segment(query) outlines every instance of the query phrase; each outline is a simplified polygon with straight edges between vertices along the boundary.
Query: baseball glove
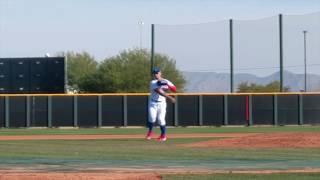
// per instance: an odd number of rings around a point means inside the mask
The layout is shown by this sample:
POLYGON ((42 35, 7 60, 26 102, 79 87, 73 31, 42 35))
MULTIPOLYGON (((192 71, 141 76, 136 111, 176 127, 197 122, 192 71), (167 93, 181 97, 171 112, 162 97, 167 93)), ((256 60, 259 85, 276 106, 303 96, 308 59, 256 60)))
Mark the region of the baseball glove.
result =
POLYGON ((168 84, 167 81, 163 80, 158 80, 157 83, 158 87, 159 86, 167 85, 168 84))

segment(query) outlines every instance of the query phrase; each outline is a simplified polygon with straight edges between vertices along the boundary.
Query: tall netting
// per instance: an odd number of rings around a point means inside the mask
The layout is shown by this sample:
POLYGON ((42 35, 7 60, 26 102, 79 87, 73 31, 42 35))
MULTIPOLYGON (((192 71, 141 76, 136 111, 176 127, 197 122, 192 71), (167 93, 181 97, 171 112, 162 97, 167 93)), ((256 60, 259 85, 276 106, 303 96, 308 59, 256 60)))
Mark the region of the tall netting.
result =
POLYGON ((234 58, 234 90, 238 92, 240 83, 246 83, 249 85, 255 84, 258 85, 266 85, 276 81, 280 82, 279 69, 280 66, 279 61, 279 22, 277 16, 275 16, 257 20, 234 20, 233 26, 234 58))
POLYGON ((230 36, 229 21, 224 21, 213 23, 190 25, 171 26, 167 25, 156 25, 155 32, 155 52, 165 54, 176 60, 176 64, 179 70, 183 72, 187 81, 186 92, 230 92, 230 83, 233 79, 233 87, 234 92, 239 91, 240 83, 245 86, 271 84, 276 85, 277 92, 282 84, 282 91, 320 91, 320 12, 316 13, 301 15, 279 15, 256 20, 232 20, 232 33, 233 51, 230 48, 230 36), (230 71, 230 52, 233 52, 233 78, 231 80, 230 71), (282 42, 282 57, 280 53, 280 42, 282 42), (283 69, 281 69, 281 57, 282 61, 283 69))
POLYGON ((284 68, 284 86, 290 87, 290 91, 305 91, 304 77, 305 69, 306 66, 306 70, 307 78, 306 85, 307 91, 319 91, 320 89, 320 32, 320 12, 310 14, 302 15, 283 15, 283 30, 284 68))
POLYGON ((229 38, 229 23, 227 20, 218 22, 189 25, 155 25, 155 38, 154 36, 155 53, 159 53, 167 55, 175 60, 177 69, 182 72, 187 82, 185 89, 186 92, 230 92, 230 64, 229 45, 230 47, 229 38))

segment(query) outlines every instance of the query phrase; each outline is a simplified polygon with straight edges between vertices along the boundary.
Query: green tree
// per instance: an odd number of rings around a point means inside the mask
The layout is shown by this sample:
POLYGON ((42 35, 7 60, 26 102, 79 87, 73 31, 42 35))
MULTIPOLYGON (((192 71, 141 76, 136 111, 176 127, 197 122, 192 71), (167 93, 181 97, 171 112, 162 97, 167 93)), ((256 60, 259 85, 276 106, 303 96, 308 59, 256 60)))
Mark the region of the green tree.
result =
POLYGON ((154 66, 156 67, 160 67, 162 71, 163 76, 173 82, 176 86, 179 92, 183 92, 185 90, 184 87, 186 83, 186 81, 183 76, 181 72, 177 70, 175 60, 166 55, 162 54, 158 54, 156 53, 154 57, 154 66))
MULTIPOLYGON (((261 85, 253 83, 244 82, 240 83, 238 87, 238 91, 236 92, 279 92, 280 86, 280 82, 278 81, 273 81, 268 84, 264 85, 261 85)), ((287 92, 291 89, 288 87, 284 87, 283 90, 283 92, 287 92)))
POLYGON ((67 64, 68 82, 69 86, 70 86, 77 90, 81 92, 87 92, 94 91, 95 87, 98 83, 94 77, 97 76, 97 68, 98 64, 96 60, 89 53, 85 52, 79 53, 72 52, 68 52, 64 54, 67 58, 67 64))
MULTIPOLYGON (((149 92, 149 83, 151 79, 150 66, 151 66, 150 61, 151 54, 146 50, 134 49, 132 50, 127 50, 123 51, 118 55, 110 58, 106 58, 100 65, 98 71, 100 82, 101 89, 106 92, 149 92)), ((185 82, 181 73, 177 70, 175 65, 175 61, 167 56, 159 54, 155 54, 155 65, 161 68, 165 78, 169 79, 176 85, 178 90, 183 91, 184 86, 185 82)))

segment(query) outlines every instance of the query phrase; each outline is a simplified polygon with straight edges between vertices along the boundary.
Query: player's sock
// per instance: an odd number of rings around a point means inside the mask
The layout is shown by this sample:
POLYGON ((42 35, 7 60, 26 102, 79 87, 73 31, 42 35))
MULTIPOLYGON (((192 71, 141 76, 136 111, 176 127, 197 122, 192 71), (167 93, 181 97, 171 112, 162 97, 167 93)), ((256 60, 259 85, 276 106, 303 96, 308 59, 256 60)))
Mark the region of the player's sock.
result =
POLYGON ((149 132, 152 132, 153 128, 153 123, 152 123, 148 121, 147 123, 148 129, 149 127, 149 132))
POLYGON ((161 136, 165 136, 166 134, 166 126, 160 126, 161 132, 161 136))

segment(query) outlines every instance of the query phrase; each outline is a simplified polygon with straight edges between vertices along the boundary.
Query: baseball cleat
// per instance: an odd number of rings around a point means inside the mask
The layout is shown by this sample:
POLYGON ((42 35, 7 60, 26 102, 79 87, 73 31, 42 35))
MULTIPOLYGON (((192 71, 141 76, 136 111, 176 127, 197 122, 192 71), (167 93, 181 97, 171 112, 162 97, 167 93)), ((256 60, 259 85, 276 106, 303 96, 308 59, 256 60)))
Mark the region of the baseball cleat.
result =
POLYGON ((165 135, 161 135, 161 136, 157 138, 157 140, 162 142, 167 140, 167 137, 165 135))
POLYGON ((153 135, 153 132, 148 132, 146 138, 147 140, 151 140, 153 135))

